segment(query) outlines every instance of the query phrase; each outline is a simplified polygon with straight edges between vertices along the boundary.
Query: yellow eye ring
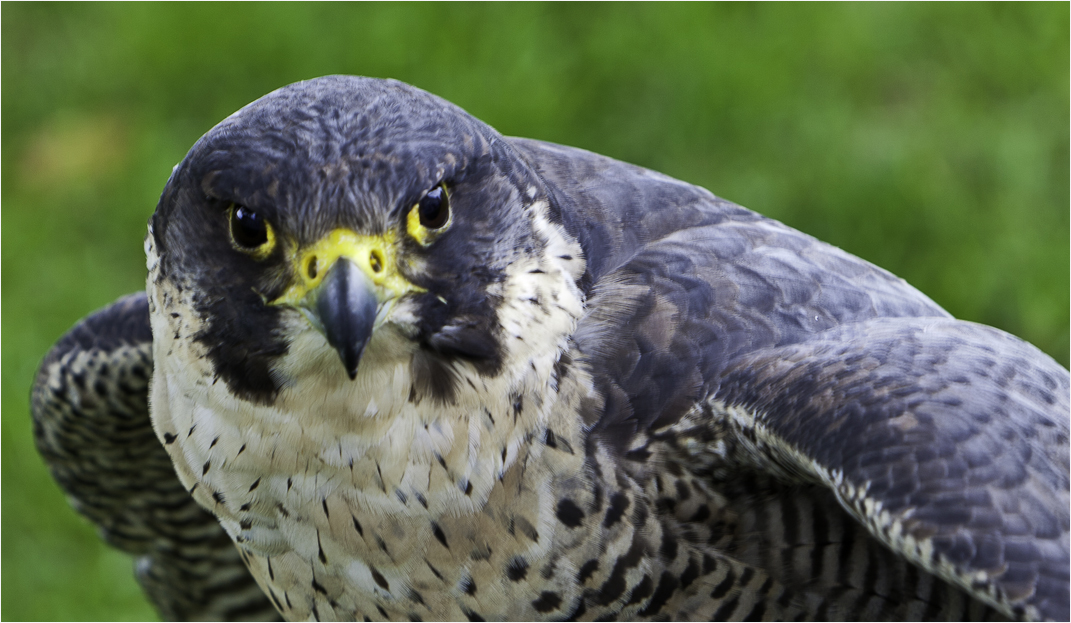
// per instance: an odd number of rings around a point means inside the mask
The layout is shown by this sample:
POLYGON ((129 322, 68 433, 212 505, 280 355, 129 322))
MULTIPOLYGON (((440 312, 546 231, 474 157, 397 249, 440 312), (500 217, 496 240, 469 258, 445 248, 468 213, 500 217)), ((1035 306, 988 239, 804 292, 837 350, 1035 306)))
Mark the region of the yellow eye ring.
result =
POLYGON ((254 210, 245 206, 237 204, 232 204, 229 210, 230 235, 232 244, 236 250, 247 254, 259 261, 270 255, 275 246, 276 240, 273 227, 264 217, 254 210))
POLYGON ((424 195, 410 210, 407 217, 407 230, 410 236, 423 246, 428 246, 440 234, 449 228, 452 223, 452 214, 449 195, 444 184, 439 184, 424 195))

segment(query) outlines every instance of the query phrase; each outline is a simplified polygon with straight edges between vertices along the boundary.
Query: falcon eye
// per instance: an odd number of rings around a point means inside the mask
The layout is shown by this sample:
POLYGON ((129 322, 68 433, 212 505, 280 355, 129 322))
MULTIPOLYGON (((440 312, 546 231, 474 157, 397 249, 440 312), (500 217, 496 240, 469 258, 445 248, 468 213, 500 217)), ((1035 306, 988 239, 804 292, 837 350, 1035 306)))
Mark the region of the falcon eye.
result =
POLYGON ((232 241, 238 250, 251 254, 257 259, 262 259, 269 254, 274 246, 275 237, 272 228, 262 215, 250 208, 237 204, 232 204, 230 211, 230 229, 232 241))
POLYGON ((449 215, 449 199, 445 192, 444 188, 440 185, 427 193, 420 201, 418 205, 420 224, 429 229, 439 229, 447 222, 449 215))
POLYGON ((440 184, 426 193, 410 210, 407 225, 409 234, 422 245, 427 246, 436 235, 449 226, 451 219, 449 196, 444 184, 440 184))

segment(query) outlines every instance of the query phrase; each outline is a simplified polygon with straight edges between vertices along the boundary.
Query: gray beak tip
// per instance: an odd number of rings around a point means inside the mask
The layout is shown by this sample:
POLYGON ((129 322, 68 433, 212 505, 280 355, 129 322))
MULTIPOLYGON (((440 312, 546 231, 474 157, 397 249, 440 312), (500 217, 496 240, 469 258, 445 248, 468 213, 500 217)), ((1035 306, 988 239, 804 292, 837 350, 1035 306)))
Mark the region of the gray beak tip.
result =
POLYGON ((362 272, 350 260, 340 259, 329 271, 320 286, 315 305, 315 309, 324 330, 328 343, 336 349, 350 379, 355 379, 361 356, 373 330, 378 304, 372 285, 362 272))

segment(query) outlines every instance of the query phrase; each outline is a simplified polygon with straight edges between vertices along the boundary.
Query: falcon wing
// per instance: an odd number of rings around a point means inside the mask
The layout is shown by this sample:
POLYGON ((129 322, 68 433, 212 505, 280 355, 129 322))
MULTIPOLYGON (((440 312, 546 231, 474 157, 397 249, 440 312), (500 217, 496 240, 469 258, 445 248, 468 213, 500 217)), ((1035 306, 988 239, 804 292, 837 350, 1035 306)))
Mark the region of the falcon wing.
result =
POLYGON ((831 489, 843 507, 881 541, 916 564, 1019 619, 1067 620, 1069 616, 1069 394, 1071 387, 1067 371, 1035 347, 996 329, 952 319, 876 319, 824 332, 802 343, 763 349, 735 359, 726 370, 714 400, 716 417, 724 418, 736 440, 735 459, 783 474, 783 478, 822 483, 831 489))
POLYGON ((170 459, 153 432, 148 409, 149 381, 153 370, 148 303, 143 292, 125 297, 82 320, 57 342, 41 365, 32 390, 31 402, 36 444, 52 474, 76 509, 96 525, 104 539, 113 546, 136 555, 136 577, 164 620, 279 620, 278 614, 252 578, 227 534, 211 515, 198 506, 176 477, 170 459))
POLYGON ((774 577, 793 577, 834 601, 842 616, 852 616, 854 606, 829 596, 848 587, 885 602, 875 616, 916 612, 912 599, 938 616, 979 616, 975 610, 950 603, 905 571, 892 571, 880 552, 852 545, 859 529, 846 525, 832 533, 840 515, 830 496, 891 551, 1013 617, 1068 619, 1069 537, 1069 373, 1034 347, 995 329, 958 321, 904 281, 856 257, 680 181, 584 151, 527 140, 510 140, 553 189, 554 210, 563 226, 581 242, 589 266, 580 284, 588 296, 587 310, 573 338, 599 396, 584 415, 592 439, 636 460, 645 460, 653 443, 670 444, 686 425, 705 446, 690 450, 696 471, 705 469, 742 517, 781 504, 809 514, 795 519, 814 533, 804 539, 786 512, 782 535, 758 525, 770 518, 761 516, 729 549, 744 553, 751 538, 771 539, 774 548, 811 550, 813 575, 767 567, 774 577), (779 482, 740 494, 741 473, 779 482), (843 542, 829 565, 822 562, 829 541, 843 542))

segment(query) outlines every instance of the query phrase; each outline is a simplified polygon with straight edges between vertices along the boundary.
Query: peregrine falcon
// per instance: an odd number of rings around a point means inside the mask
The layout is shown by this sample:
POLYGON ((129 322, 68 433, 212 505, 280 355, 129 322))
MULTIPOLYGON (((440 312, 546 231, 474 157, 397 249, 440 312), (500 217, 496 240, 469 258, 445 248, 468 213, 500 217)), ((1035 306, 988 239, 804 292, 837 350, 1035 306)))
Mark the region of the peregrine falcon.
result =
POLYGON ((682 181, 582 150, 529 139, 508 138, 443 99, 393 80, 332 76, 289 85, 246 106, 206 133, 171 174, 147 229, 147 291, 126 297, 77 324, 45 357, 32 392, 36 442, 57 481, 108 542, 137 556, 136 575, 164 618, 347 620, 490 620, 1069 619, 1069 372, 1036 348, 997 329, 958 320, 898 277, 849 254, 682 181))

